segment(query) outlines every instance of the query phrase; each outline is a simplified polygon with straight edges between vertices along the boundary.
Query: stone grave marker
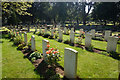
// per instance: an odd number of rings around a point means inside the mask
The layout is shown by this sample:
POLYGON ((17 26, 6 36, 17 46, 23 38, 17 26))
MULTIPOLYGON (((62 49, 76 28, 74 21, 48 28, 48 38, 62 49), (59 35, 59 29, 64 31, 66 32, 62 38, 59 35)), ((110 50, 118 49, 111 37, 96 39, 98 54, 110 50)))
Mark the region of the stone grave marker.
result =
POLYGON ((59 40, 63 40, 63 33, 61 29, 59 32, 59 40))
POLYGON ((96 37, 95 36, 95 29, 93 29, 91 30, 92 38, 96 37))
POLYGON ((74 31, 71 30, 70 33, 70 43, 74 43, 75 34, 74 31))
POLYGON ((51 29, 51 36, 54 36, 54 29, 51 29))
POLYGON ((43 40, 42 41, 42 47, 43 57, 45 61, 46 51, 47 45, 49 42, 49 41, 45 39, 43 40))
POLYGON ((83 31, 83 29, 80 29, 80 33, 79 33, 80 35, 80 37, 83 31))
POLYGON ((106 30, 105 33, 104 39, 107 40, 108 40, 109 35, 110 37, 111 31, 110 30, 106 30))
POLYGON ((35 36, 33 34, 31 37, 31 50, 34 51, 36 50, 35 43, 35 36))
POLYGON ((27 46, 27 34, 28 33, 24 32, 24 41, 27 46))
POLYGON ((91 42, 92 34, 88 33, 86 33, 85 36, 85 47, 89 48, 87 47, 91 46, 91 42))
POLYGON ((113 52, 111 51, 115 52, 117 47, 117 45, 118 37, 113 36, 109 36, 107 42, 108 40, 107 45, 107 52, 113 52))
POLYGON ((76 50, 69 48, 65 48, 64 51, 64 75, 68 78, 76 78, 76 77, 77 73, 76 75, 77 70, 77 66, 78 52, 76 50))

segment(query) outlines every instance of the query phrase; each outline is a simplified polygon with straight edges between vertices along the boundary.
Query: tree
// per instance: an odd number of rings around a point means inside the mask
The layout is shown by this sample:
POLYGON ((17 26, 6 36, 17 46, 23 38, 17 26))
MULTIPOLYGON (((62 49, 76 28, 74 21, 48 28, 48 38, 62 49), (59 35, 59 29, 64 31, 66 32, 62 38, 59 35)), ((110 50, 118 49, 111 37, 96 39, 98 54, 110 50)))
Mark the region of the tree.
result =
POLYGON ((92 15, 93 20, 96 20, 100 22, 104 22, 104 25, 106 25, 107 21, 113 21, 114 25, 116 24, 114 23, 118 21, 118 15, 119 17, 118 13, 119 15, 119 11, 116 4, 118 3, 112 2, 102 2, 100 3, 96 3, 96 5, 95 5, 93 10, 92 15))
MULTIPOLYGON (((23 2, 2 2, 2 21, 5 21, 10 23, 8 24, 17 24, 19 20, 20 21, 19 19, 18 21, 18 16, 23 15, 27 15, 31 16, 33 15, 27 12, 27 11, 29 7, 33 7, 30 5, 33 3, 23 2), (14 22, 11 22, 12 20, 14 22), (17 21, 16 22, 16 20, 17 20, 17 21), (10 21, 10 20, 11 20, 11 21, 10 21)), ((3 23, 4 23, 5 22, 3 22, 3 23)))

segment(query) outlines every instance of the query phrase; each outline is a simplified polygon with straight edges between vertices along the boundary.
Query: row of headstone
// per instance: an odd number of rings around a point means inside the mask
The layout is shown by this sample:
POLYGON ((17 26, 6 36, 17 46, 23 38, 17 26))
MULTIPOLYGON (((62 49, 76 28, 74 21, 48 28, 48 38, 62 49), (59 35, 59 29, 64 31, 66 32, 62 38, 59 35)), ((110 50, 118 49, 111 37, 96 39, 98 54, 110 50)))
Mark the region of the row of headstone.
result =
MULTIPOLYGON (((64 75, 68 78, 76 78, 77 74, 76 75, 77 71, 77 66, 78 52, 76 50, 69 48, 65 48, 64 51, 64 75)), ((46 56, 45 58, 46 54, 46 51, 47 45, 49 42, 49 41, 45 39, 43 40, 42 41, 42 47, 43 55, 43 59, 46 60, 46 56)))
MULTIPOLYGON (((105 31, 105 36, 104 36, 106 40, 107 38, 108 43, 107 44, 107 50, 108 52, 112 51, 116 51, 117 43, 118 38, 112 38, 114 37, 110 38, 109 39, 111 31, 105 31), (113 44, 112 45, 112 46, 109 45, 113 44), (112 43, 111 41, 112 39, 112 43)), ((85 36, 85 47, 90 47, 91 45, 91 39, 95 37, 95 29, 92 29, 90 33, 86 33, 85 36)), ((75 28, 71 28, 70 35, 70 43, 74 43, 75 34, 74 29, 75 28)), ((63 40, 63 32, 58 25, 59 29, 58 27, 59 31, 58 29, 59 33, 59 40, 63 40)), ((55 35, 53 34, 54 30, 52 28, 51 31, 51 36, 55 35)), ((45 28, 45 33, 47 33, 47 28, 45 28)), ((83 32, 83 29, 80 29, 80 32, 83 32)))
MULTIPOLYGON (((111 51, 115 52, 117 47, 117 45, 118 37, 113 36, 109 36, 107 40, 107 49, 106 47, 108 53, 109 52, 113 52, 111 51)), ((92 37, 93 37, 91 33, 86 33, 85 36, 85 47, 87 47, 87 48, 91 46, 91 41, 92 37)))

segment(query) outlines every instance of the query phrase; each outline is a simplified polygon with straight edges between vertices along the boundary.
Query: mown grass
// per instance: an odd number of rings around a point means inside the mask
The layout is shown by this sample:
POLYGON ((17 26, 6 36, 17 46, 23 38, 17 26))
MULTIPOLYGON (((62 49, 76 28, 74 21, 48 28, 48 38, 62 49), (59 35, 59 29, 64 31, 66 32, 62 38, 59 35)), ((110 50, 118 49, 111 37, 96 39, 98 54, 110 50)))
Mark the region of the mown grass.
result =
POLYGON ((24 59, 23 56, 24 56, 22 52, 17 50, 17 47, 13 46, 13 42, 9 42, 9 39, 0 39, 3 43, 0 43, 2 46, 2 78, 40 78, 40 76, 35 73, 34 70, 35 69, 31 62, 27 59, 24 59))
MULTIPOLYGON (((57 42, 56 40, 48 39, 49 38, 44 38, 41 36, 34 35, 35 37, 36 45, 36 49, 41 52, 42 52, 42 40, 45 39, 49 40, 51 47, 55 48, 56 47, 58 48, 61 55, 63 56, 61 62, 60 60, 59 64, 64 67, 64 48, 66 47, 74 49, 78 51, 78 62, 77 75, 81 78, 118 78, 118 60, 116 60, 111 57, 106 56, 96 53, 91 52, 84 50, 83 50, 80 48, 71 46, 67 44, 57 42)), ((31 35, 33 35, 32 33, 28 33, 28 40, 30 39, 31 35)))
MULTIPOLYGON (((42 40, 45 39, 49 40, 51 47, 55 48, 56 47, 58 48, 61 55, 63 56, 61 62, 60 60, 59 64, 64 67, 64 48, 67 47, 74 49, 78 51, 78 58, 77 75, 81 78, 118 78, 118 60, 114 59, 111 57, 105 56, 100 54, 87 51, 80 48, 71 46, 67 44, 57 42, 56 40, 48 39, 49 38, 44 38, 41 36, 39 36, 35 35, 36 47, 37 50, 41 52, 42 52, 42 40)), ((12 46, 13 43, 6 39, 2 39, 3 43, 0 43, 0 44, 4 45, 1 47, 3 48, 2 51, 3 57, 2 55, 3 65, 3 73, 2 77, 4 78, 5 77, 23 78, 38 78, 39 76, 34 73, 34 66, 27 60, 29 59, 23 59, 23 54, 19 51, 16 50, 16 47, 12 46)), ((28 42, 29 40, 33 34, 34 33, 27 33, 28 37, 28 42)), ((98 42, 93 44, 98 45, 99 45, 99 47, 104 44, 99 43, 99 40, 98 42)), ((70 38, 69 37, 68 35, 64 35, 64 39, 70 38)), ((83 42, 84 44, 84 39, 83 42)))

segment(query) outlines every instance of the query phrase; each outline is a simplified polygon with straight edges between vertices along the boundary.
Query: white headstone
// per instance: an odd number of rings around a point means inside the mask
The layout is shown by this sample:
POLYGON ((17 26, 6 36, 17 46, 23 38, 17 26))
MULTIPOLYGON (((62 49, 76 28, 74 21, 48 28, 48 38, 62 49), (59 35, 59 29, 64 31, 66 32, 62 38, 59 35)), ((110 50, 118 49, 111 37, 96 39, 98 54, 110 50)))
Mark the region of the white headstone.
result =
POLYGON ((24 41, 27 46, 27 33, 25 31, 24 36, 24 41))
POLYGON ((51 29, 51 36, 54 36, 54 31, 55 30, 51 29))
POLYGON ((96 37, 95 36, 95 29, 93 29, 91 30, 92 38, 96 37))
POLYGON ((46 52, 47 50, 46 51, 47 45, 49 42, 49 41, 45 39, 43 40, 42 41, 42 45, 43 57, 45 61, 46 52))
POLYGON ((16 30, 16 36, 18 36, 18 32, 16 30))
POLYGON ((80 29, 80 33, 79 33, 80 35, 80 37, 83 31, 83 29, 80 29))
POLYGON ((70 33, 70 43, 74 43, 75 34, 74 31, 71 30, 70 33))
POLYGON ((35 36, 33 34, 31 37, 31 50, 34 51, 35 51, 36 47, 35 46, 35 36))
POLYGON ((37 32, 37 26, 35 26, 35 32, 37 32))
POLYGON ((47 34, 47 28, 43 29, 45 30, 45 34, 47 34))
POLYGON ((65 26, 64 28, 64 32, 66 35, 67 32, 67 28, 65 26))
POLYGON ((40 26, 39 31, 41 34, 42 32, 41 27, 40 26))
POLYGON ((64 51, 64 75, 68 78, 76 78, 77 67, 77 63, 78 53, 76 50, 69 48, 65 48, 64 51))
POLYGON ((20 30, 19 34, 22 38, 22 32, 20 30))
POLYGON ((91 46, 91 42, 92 34, 86 33, 85 36, 85 47, 87 47, 91 46))
POLYGON ((74 28, 71 28, 72 31, 74 31, 74 28))
POLYGON ((59 30, 59 40, 63 40, 63 34, 62 30, 59 30))
POLYGON ((110 30, 106 30, 105 33, 104 39, 107 40, 108 40, 109 35, 110 37, 111 31, 110 30))
POLYGON ((58 25, 58 33, 60 30, 60 25, 58 25))
POLYGON ((109 36, 107 42, 108 40, 107 45, 107 52, 113 52, 111 51, 115 52, 116 50, 117 45, 118 37, 113 36, 109 36))

